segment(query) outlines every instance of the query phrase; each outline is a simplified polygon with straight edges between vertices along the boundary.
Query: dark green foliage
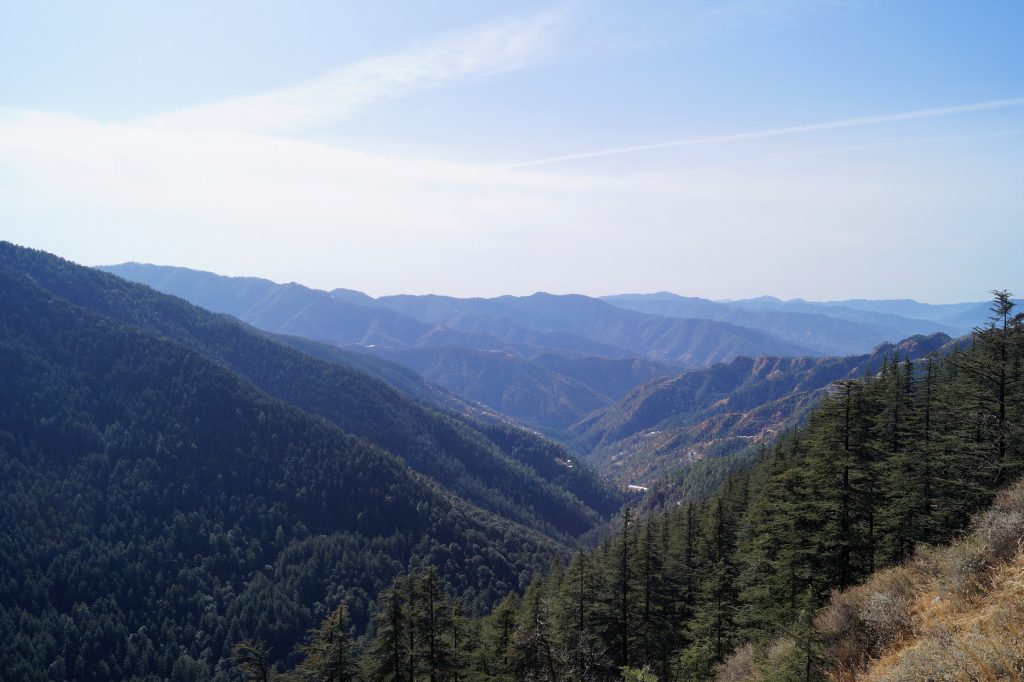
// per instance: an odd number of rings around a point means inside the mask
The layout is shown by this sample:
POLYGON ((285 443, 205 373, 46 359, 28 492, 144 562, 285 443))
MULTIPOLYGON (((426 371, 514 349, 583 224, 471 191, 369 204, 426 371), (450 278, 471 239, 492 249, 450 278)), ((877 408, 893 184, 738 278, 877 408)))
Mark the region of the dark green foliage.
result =
MULTIPOLYGON (((0 252, 0 572, 0 679, 227 679, 234 644, 249 639, 265 642, 272 666, 297 662, 303 655, 290 653, 309 626, 345 604, 355 633, 363 631, 379 591, 407 567, 432 565, 472 611, 482 610, 527 582, 560 548, 542 536, 458 500, 381 448, 270 394, 272 388, 300 400, 301 377, 323 370, 342 386, 363 387, 343 405, 367 402, 388 414, 388 404, 418 423, 411 432, 476 440, 510 471, 529 471, 461 421, 447 416, 435 423, 356 374, 331 374, 333 364, 316 364, 237 325, 140 288, 41 254, 2 244, 0 252), (252 383, 225 366, 249 366, 252 383), (196 351, 222 351, 215 361, 196 351)), ((321 382, 328 398, 345 394, 321 382)), ((499 481, 511 493, 514 479, 499 481)), ((577 499, 560 491, 558 499, 577 499)))
POLYGON ((268 394, 330 420, 349 433, 360 436, 393 453, 452 492, 481 507, 542 530, 562 540, 590 529, 601 517, 573 496, 538 476, 532 468, 512 458, 474 428, 475 422, 419 404, 340 360, 322 361, 285 347, 249 327, 149 289, 97 271, 75 265, 43 253, 20 248, 0 243, 0 264, 31 280, 50 294, 97 313, 162 334, 231 369, 268 394))
POLYGON ((398 682, 409 679, 409 670, 410 651, 407 638, 410 632, 407 609, 402 593, 402 583, 397 580, 394 584, 380 594, 373 622, 375 634, 366 655, 363 668, 370 679, 386 682, 398 682))

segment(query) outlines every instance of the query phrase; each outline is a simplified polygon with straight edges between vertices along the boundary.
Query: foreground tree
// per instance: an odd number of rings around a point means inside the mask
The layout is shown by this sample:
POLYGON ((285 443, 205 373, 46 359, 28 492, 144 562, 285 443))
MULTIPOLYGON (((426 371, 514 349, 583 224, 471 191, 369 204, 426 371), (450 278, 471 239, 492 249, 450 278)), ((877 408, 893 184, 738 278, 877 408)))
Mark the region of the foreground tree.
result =
POLYGON ((236 644, 233 649, 232 662, 245 680, 255 682, 270 682, 270 667, 269 660, 270 650, 263 642, 256 640, 245 640, 236 644))
POLYGON ((296 669, 294 677, 300 680, 315 682, 346 682, 355 679, 356 670, 352 656, 351 645, 347 630, 348 626, 347 608, 343 603, 327 616, 318 627, 311 630, 309 634, 310 641, 299 646, 298 650, 306 656, 296 669))

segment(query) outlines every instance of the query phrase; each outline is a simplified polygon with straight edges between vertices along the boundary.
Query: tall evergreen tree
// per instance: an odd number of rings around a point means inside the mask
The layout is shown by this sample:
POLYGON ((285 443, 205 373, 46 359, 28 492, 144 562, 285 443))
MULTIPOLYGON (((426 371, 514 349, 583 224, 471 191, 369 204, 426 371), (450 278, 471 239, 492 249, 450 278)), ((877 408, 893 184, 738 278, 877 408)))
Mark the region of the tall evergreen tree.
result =
POLYGON ((421 674, 431 682, 437 682, 450 679, 454 668, 452 644, 447 635, 451 630, 451 606, 444 591, 442 582, 433 566, 429 566, 420 576, 413 581, 413 591, 415 598, 411 611, 411 625, 416 634, 412 644, 417 651, 413 668, 413 679, 418 678, 421 674))
POLYGON ((269 660, 270 650, 263 642, 256 640, 245 640, 235 645, 233 652, 232 662, 242 675, 244 679, 254 682, 269 682, 270 678, 271 668, 269 660))
POLYGON ((319 626, 310 631, 308 643, 299 646, 299 651, 305 655, 305 659, 299 664, 295 671, 297 679, 313 682, 347 682, 356 678, 356 669, 352 655, 351 644, 348 633, 348 619, 346 606, 341 604, 325 618, 319 626))
POLYGON ((375 635, 371 640, 363 662, 363 668, 370 679, 386 682, 402 682, 411 679, 406 667, 409 659, 407 647, 406 632, 409 626, 401 595, 394 584, 381 593, 374 619, 375 635))

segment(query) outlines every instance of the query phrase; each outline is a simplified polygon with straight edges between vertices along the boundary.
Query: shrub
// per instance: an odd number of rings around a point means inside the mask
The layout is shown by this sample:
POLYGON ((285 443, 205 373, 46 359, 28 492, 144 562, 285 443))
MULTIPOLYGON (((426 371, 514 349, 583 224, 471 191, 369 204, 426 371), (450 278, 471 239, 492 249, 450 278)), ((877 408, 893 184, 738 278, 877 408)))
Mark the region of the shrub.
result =
POLYGON ((716 667, 715 682, 759 682, 764 679, 756 662, 755 649, 753 643, 747 643, 735 651, 733 655, 716 667))

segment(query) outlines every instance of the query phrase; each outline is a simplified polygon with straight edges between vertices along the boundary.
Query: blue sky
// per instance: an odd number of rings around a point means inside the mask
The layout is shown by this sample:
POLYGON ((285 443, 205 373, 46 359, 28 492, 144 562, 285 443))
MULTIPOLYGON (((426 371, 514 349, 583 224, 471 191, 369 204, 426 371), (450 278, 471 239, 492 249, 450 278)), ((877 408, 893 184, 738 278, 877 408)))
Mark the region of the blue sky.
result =
POLYGON ((772 294, 804 298, 911 297, 926 301, 981 300, 992 287, 1024 290, 1024 2, 737 1, 597 2, 352 3, 332 2, 0 3, 0 237, 92 264, 139 260, 382 294, 402 292, 489 295, 543 291, 597 294, 664 290, 719 299, 772 294))

